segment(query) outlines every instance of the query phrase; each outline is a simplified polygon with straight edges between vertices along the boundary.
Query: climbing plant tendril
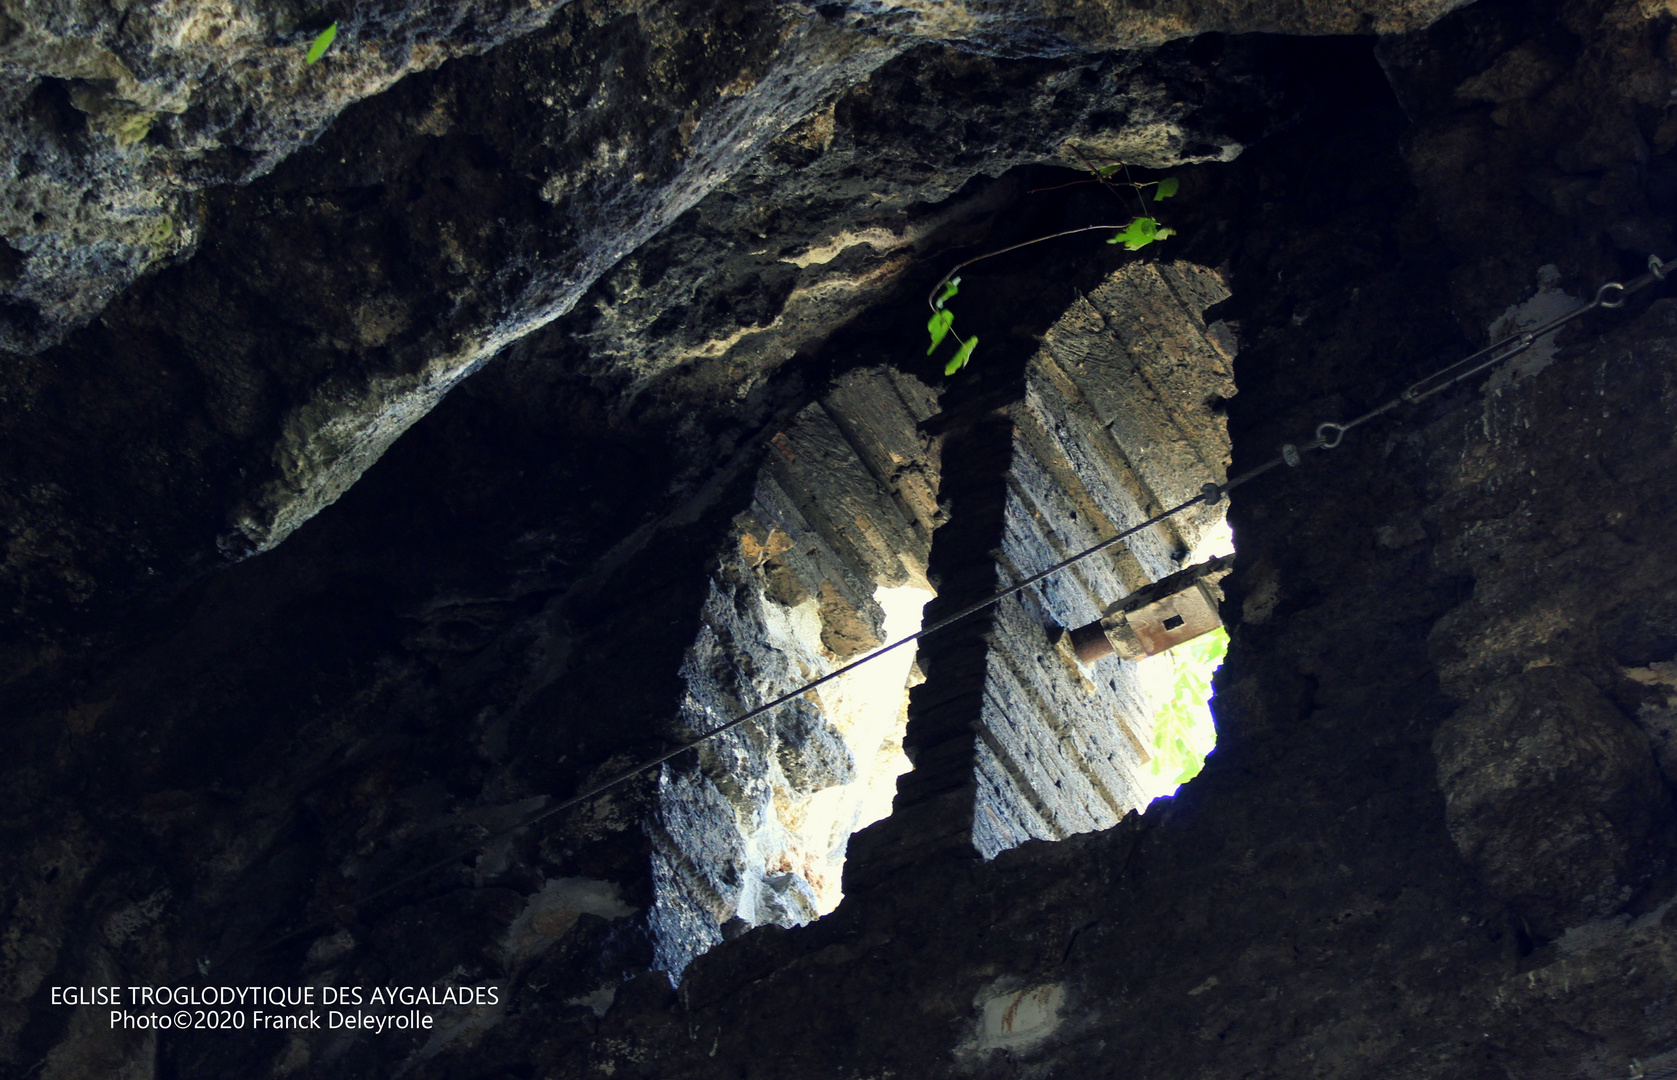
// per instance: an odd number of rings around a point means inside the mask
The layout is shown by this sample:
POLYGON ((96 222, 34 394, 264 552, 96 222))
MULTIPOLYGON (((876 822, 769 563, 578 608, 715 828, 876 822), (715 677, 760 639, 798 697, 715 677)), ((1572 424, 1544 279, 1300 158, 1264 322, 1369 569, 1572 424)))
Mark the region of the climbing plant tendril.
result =
POLYGON ((1041 242, 1088 231, 1110 229, 1117 230, 1108 244, 1122 243, 1127 251, 1133 252, 1175 234, 1174 230, 1162 224, 1150 214, 1141 194, 1146 188, 1153 188, 1153 202, 1160 202, 1177 194, 1180 188, 1179 178, 1169 177, 1154 181, 1136 182, 1128 179, 1127 166, 1120 162, 1097 166, 1077 147, 1070 147, 1092 172, 1092 182, 1098 183, 1123 200, 1118 187, 1129 187, 1142 212, 1124 225, 1101 224, 1049 234, 977 256, 958 264, 934 285, 927 298, 932 314, 926 325, 931 339, 926 355, 931 356, 946 338, 952 335, 959 344, 957 351, 944 366, 944 375, 953 375, 968 364, 978 340, 977 335, 965 338, 952 330, 954 315, 945 304, 958 293, 960 270, 977 262, 1041 242), (1120 183, 1111 179, 1122 170, 1127 178, 1120 183))
MULTIPOLYGON (((944 306, 946 301, 958 293, 960 277, 953 277, 944 282, 943 291, 933 303, 933 314, 927 325, 932 339, 926 355, 931 355, 950 331, 954 314, 944 306)), ((957 333, 956 338, 961 344, 956 354, 945 366, 945 375, 952 375, 966 364, 978 340, 976 335, 968 339, 961 339, 957 333)))

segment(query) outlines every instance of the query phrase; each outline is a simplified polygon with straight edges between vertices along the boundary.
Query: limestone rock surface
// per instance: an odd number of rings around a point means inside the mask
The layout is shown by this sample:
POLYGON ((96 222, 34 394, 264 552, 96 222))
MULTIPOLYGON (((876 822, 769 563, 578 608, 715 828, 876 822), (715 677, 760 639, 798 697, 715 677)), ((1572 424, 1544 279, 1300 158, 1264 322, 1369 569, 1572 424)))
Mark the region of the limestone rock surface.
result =
MULTIPOLYGON (((985 1077, 1141 1075, 1612 1078, 1677 1046, 1676 942, 1656 809, 1640 856, 1631 807, 1606 834, 1621 861, 1585 867, 1641 886, 1603 918, 1578 879, 1538 884, 1577 903, 1548 941, 1451 837, 1434 749, 1438 728, 1524 672, 1566 672, 1554 694, 1610 732, 1611 754, 1556 740, 1567 768, 1606 762, 1625 790, 1650 794, 1619 715, 1667 731, 1673 630, 1673 312, 1653 289, 1558 341, 1552 365, 1486 396, 1470 385, 1357 430, 1340 449, 1258 477, 1230 499, 1241 563, 1227 582, 1235 637, 1217 688, 1218 751, 1177 799, 1113 828, 962 861, 926 839, 810 925, 811 879, 745 849, 745 835, 772 832, 780 754, 760 728, 524 830, 516 822, 671 745, 697 687, 716 713, 798 677, 756 629, 797 609, 822 664, 875 632, 850 621, 823 643, 820 608, 866 616, 883 558, 852 587, 739 520, 789 424, 843 374, 887 364, 927 380, 1011 446, 1016 433, 985 396, 1118 266, 1152 261, 1103 244, 1033 247, 970 276, 958 317, 985 338, 972 369, 944 382, 924 351, 925 291, 953 258, 1088 221, 1111 197, 1063 169, 1062 140, 1183 165, 1168 260, 1218 268, 1232 295, 1215 306, 1240 394, 1203 405, 1228 417, 1235 474, 1481 345, 1486 325, 1539 288, 1571 295, 1641 273, 1677 203, 1668 130, 1670 4, 1480 0, 1400 39, 1212 36, 1124 55, 1085 51, 1104 23, 1183 9, 1106 5, 1046 27, 1036 5, 591 5, 578 0, 524 35, 409 76, 340 112, 321 136, 245 184, 237 152, 207 157, 191 256, 141 278, 58 346, 7 355, 0 390, 0 1071, 57 1080, 93 1075, 488 1080, 516 1077, 985 1077), (506 1008, 443 1013, 443 1036, 113 1031, 98 1014, 51 1004, 52 985, 193 983, 209 958, 213 979, 264 985, 495 984, 506 1008), (716 944, 672 990, 654 916, 660 889, 693 893, 671 933, 716 944), (730 610, 755 649, 709 648, 730 610), (964 11, 973 19, 934 40, 913 24, 964 11)), ((933 407, 931 389, 903 441, 878 443, 905 525, 877 541, 853 515, 810 529, 869 562, 916 535, 959 530, 995 477, 956 429, 938 472, 905 458, 933 407)), ((1244 26, 1374 28, 1357 7, 1255 3, 1244 26)), ((988 538, 934 570, 950 597, 997 580, 988 538)), ((39 98, 77 126, 75 73, 39 98)), ((938 745, 920 743, 914 776, 935 786, 938 745)), ((27 139, 73 130, 41 110, 27 139)))
POLYGON ((1105 49, 1145 48, 1199 33, 1393 34, 1420 29, 1463 4, 1464 0, 1360 0, 1348 4, 1327 0, 1212 0, 1166 0, 1145 5, 1120 5, 1101 0, 959 0, 955 3, 921 0, 880 4, 859 0, 846 0, 831 6, 844 12, 846 22, 893 33, 950 40, 983 51, 1012 55, 1105 49))
POLYGON ((585 372, 619 397, 620 412, 667 400, 675 417, 759 406, 755 391, 787 358, 911 273, 931 272, 916 261, 971 236, 1011 187, 954 198, 972 178, 1035 162, 1069 163, 1067 143, 1152 163, 1226 159, 1280 121, 1280 86, 1241 45, 1215 64, 1183 46, 1152 54, 1003 62, 929 44, 899 59, 912 39, 855 33, 781 7, 727 21, 698 48, 684 35, 702 16, 668 4, 634 12, 576 4, 506 46, 413 77, 341 114, 325 136, 260 179, 204 195, 204 237, 192 258, 145 279, 64 344, 16 362, 1 383, 7 487, 0 494, 13 540, 4 583, 12 609, 44 616, 170 584, 215 563, 270 548, 341 495, 414 422, 500 350, 585 372), (562 327, 536 332, 576 307, 562 327), (100 433, 121 430, 120 448, 100 433))
POLYGON ((1490 685, 1442 726, 1433 742, 1451 835, 1469 863, 1543 937, 1554 937, 1570 926, 1615 913, 1645 882, 1651 871, 1649 847, 1671 823, 1670 797, 1658 772, 1647 736, 1588 680, 1569 670, 1541 667, 1490 685))
POLYGON ((6 3, 0 15, 0 234, 7 244, 0 282, 0 350, 31 353, 50 346, 94 317, 142 273, 167 260, 189 256, 202 235, 201 190, 259 178, 296 149, 313 142, 343 108, 386 90, 406 75, 433 68, 452 57, 478 53, 539 27, 565 4, 560 0, 517 3, 487 0, 350 9, 338 14, 307 5, 179 0, 134 5, 106 0, 75 0, 54 4, 6 3), (325 57, 313 66, 302 62, 312 40, 336 19, 338 35, 325 57))
MULTIPOLYGON (((136 12, 92 0, 69 7, 8 7, 0 111, 11 118, 0 153, 0 347, 21 355, 0 387, 12 421, 3 514, 14 525, 6 591, 14 608, 63 607, 173 581, 219 560, 269 548, 338 497, 405 430, 481 363, 573 306, 594 281, 788 133, 777 160, 672 243, 648 252, 604 301, 608 319, 672 331, 693 270, 659 284, 675 250, 686 267, 712 265, 692 246, 740 224, 774 243, 750 249, 764 264, 721 268, 716 286, 741 291, 740 349, 714 335, 627 360, 631 379, 692 362, 749 388, 786 341, 835 323, 837 307, 900 272, 902 249, 969 214, 904 222, 896 211, 942 198, 971 176, 1032 160, 1070 163, 1064 141, 1150 166, 1233 155, 1241 142, 1217 116, 1188 117, 1182 103, 1216 104, 1175 77, 1142 73, 1110 52, 1216 31, 1279 30, 1309 33, 1415 27, 1442 12, 1437 4, 1379 3, 1350 15, 1319 7, 1118 13, 1104 5, 855 6, 449 3, 344 15, 333 48, 312 67, 300 58, 326 16, 311 9, 169 3, 136 12), (873 135, 918 103, 889 85, 834 114, 835 99, 893 56, 928 39, 980 53, 1062 58, 1057 69, 921 60, 920 87, 1009 113, 947 125, 925 115, 896 134, 946 170, 880 199, 872 214, 822 231, 776 228, 766 205, 832 206, 867 197, 850 162, 873 161, 883 146, 845 145, 844 128, 873 135), (36 430, 39 401, 70 401, 67 431, 36 430), (126 430, 128 453, 104 454, 92 431, 126 430), (305 147, 309 160, 282 176, 271 171, 305 147), (1022 93, 1032 97, 1029 121, 1011 107, 1022 93), (120 402, 104 401, 101 388, 126 384, 120 402)), ((1225 85, 1224 111, 1244 93, 1261 114, 1264 92, 1237 76, 1225 85)))

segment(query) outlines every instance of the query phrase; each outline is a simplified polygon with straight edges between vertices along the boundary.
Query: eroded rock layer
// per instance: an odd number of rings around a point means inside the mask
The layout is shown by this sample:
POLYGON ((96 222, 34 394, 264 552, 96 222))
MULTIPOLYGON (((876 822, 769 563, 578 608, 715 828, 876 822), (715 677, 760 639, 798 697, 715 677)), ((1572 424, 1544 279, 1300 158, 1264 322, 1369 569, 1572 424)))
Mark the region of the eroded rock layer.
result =
MULTIPOLYGON (((712 706, 756 685, 715 629, 784 613, 795 633, 762 660, 833 660, 879 635, 872 556, 830 574, 780 567, 764 482, 811 405, 884 363, 941 392, 940 411, 978 417, 944 433, 937 494, 905 498, 909 548, 938 524, 926 576, 945 598, 994 586, 1015 442, 1039 437, 995 413, 1056 321, 1086 310, 1115 271, 1154 259, 1215 268, 1232 295, 1205 315, 1238 345, 1228 414, 1234 473, 1396 394, 1418 374, 1665 256, 1676 197, 1668 5, 1484 0, 1474 4, 947 4, 451 6, 343 16, 342 53, 279 77, 324 12, 277 14, 219 52, 201 10, 6 9, 13 198, 0 500, 6 608, 0 761, 0 1068, 23 1075, 415 1077, 1256 1075, 1617 1077, 1672 1050, 1673 739, 1671 299, 1657 287, 1582 322, 1489 389, 1467 384, 1239 489, 1230 509, 1241 553, 1224 611, 1235 639, 1218 687, 1219 749, 1178 798, 1110 828, 975 857, 970 777, 940 788, 929 743, 899 790, 966 806, 968 816, 897 814, 890 859, 854 840, 840 908, 810 924, 793 867, 739 858, 741 844, 854 770, 814 707, 785 716, 730 794, 726 762, 682 760, 524 831, 507 830, 572 792, 664 751, 692 718, 695 659, 718 659, 712 706), (495 988, 495 1001, 426 1003, 427 1031, 171 1031, 119 1026, 54 987, 215 985, 495 988), (944 381, 924 354, 925 290, 958 259, 1132 210, 1067 166, 1066 143, 1179 175, 1167 245, 1131 255, 1091 234, 974 266, 956 304, 959 329, 984 339, 968 372, 944 381), (677 850, 698 872, 762 871, 735 908, 699 906, 712 947, 672 991, 656 922, 659 861, 677 850), (671 787, 699 776, 719 791, 678 846, 658 836, 671 787), (1198 30, 1369 34, 1322 41, 1198 30)), ((980 634, 946 657, 983 673, 991 648, 980 634)), ((1143 402, 1114 398, 1092 424, 1145 419, 1143 402)))

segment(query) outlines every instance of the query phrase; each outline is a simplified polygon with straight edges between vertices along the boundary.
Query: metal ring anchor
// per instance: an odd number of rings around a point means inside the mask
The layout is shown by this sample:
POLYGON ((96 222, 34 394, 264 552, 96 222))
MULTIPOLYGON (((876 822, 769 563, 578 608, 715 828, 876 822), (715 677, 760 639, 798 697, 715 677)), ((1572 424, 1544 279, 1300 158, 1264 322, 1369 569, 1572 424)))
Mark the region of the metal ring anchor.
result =
POLYGON ((1317 444, 1324 449, 1335 449, 1340 443, 1348 427, 1332 422, 1324 422, 1318 426, 1315 433, 1317 444))
POLYGON ((1608 282, 1603 284, 1598 288, 1595 299, 1595 305, 1605 308, 1614 309, 1621 307, 1625 303, 1626 291, 1623 284, 1616 282, 1608 282), (1616 297, 1612 300, 1607 299, 1610 291, 1616 293, 1616 297))

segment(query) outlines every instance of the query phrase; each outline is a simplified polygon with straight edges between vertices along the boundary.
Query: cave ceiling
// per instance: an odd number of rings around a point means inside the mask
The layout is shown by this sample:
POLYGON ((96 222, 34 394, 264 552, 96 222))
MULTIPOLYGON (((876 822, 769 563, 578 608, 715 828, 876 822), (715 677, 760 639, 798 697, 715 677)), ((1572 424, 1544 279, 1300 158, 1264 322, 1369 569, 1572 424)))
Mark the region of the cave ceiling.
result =
MULTIPOLYGON (((1677 879, 1672 431, 1677 316, 1658 282, 1498 378, 1458 389, 1230 499, 1240 561, 1223 588, 1233 647, 1217 685, 1219 748, 1201 777, 1144 815, 1117 800, 1075 828, 1007 822, 977 857, 972 769, 917 722, 967 662, 956 646, 915 666, 900 813, 860 834, 838 888, 763 839, 855 770, 825 700, 519 832, 520 819, 666 748, 791 670, 860 654, 884 633, 874 588, 987 589, 1036 557, 1014 526, 1024 505, 1050 546, 1118 516, 1080 461, 1079 424, 1117 440, 1162 390, 1103 390, 1099 349, 1163 351, 1197 373, 1182 429, 1109 452, 1162 493, 1190 442, 1214 481, 1396 393, 1414 377, 1670 256, 1677 199, 1677 12, 1655 0, 724 2, 75 3, 0 7, 0 964, 0 1074, 48 1077, 765 1077, 1242 1075, 1612 1078, 1677 1047, 1677 940, 1663 918, 1677 879), (493 986, 494 1002, 430 1004, 420 1031, 156 1031, 63 1002, 65 986, 493 986), (956 260, 1134 213, 1088 177, 1087 158, 1178 181, 1167 239, 1133 254, 1095 234, 1033 245, 965 272, 955 325, 983 342, 957 375, 925 355, 926 293, 956 260), (301 58, 329 23, 338 34, 317 64, 301 58)), ((977 657, 1053 634, 1088 603, 1047 594, 970 638, 977 657)), ((1182 529, 1087 578, 1102 600, 1175 570, 1198 535, 1182 529)), ((1107 707, 1092 697, 1037 710, 1072 745, 1071 718, 1107 707)), ((1064 794, 1049 768, 1027 785, 1040 808, 1064 794)))

